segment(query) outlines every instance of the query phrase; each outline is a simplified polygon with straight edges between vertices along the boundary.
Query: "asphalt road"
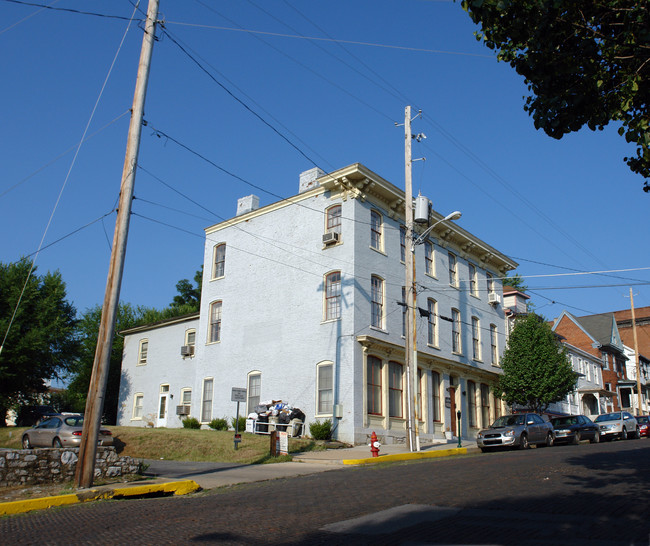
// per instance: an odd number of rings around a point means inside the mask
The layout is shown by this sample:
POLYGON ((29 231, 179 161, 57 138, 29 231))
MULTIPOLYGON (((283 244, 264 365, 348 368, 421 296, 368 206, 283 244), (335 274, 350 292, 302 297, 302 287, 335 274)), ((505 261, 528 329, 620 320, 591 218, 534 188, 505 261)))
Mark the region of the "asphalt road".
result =
POLYGON ((99 502, 10 517, 0 520, 0 542, 4 544, 171 544, 204 543, 259 545, 338 544, 494 544, 533 545, 627 544, 644 545, 650 544, 650 483, 650 439, 506 452, 408 463, 338 469, 311 475, 224 488, 186 497, 99 502))

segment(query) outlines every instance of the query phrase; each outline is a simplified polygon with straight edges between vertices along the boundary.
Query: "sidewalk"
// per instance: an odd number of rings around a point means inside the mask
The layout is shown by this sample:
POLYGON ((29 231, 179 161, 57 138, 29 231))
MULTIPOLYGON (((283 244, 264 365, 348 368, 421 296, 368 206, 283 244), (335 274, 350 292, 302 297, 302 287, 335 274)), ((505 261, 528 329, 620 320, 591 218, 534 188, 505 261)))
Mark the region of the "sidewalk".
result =
POLYGON ((369 445, 294 454, 292 462, 258 465, 232 465, 167 461, 152 461, 152 466, 147 473, 154 479, 126 484, 115 484, 95 487, 66 495, 0 503, 0 515, 14 514, 52 507, 101 499, 148 496, 162 494, 184 495, 201 489, 210 489, 232 485, 312 474, 348 466, 451 456, 479 452, 474 441, 464 440, 459 449, 457 442, 453 442, 422 446, 420 452, 409 452, 405 445, 394 445, 380 446, 379 457, 372 457, 369 445))

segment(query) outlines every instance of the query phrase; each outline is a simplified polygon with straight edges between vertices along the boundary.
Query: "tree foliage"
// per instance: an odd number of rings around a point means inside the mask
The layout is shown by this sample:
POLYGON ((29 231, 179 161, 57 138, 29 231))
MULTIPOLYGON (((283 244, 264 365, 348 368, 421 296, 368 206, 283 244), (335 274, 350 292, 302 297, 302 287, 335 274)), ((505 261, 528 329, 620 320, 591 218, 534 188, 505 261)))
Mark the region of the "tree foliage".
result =
POLYGON ((557 139, 586 125, 593 130, 601 130, 611 121, 620 123, 619 133, 636 146, 636 156, 624 158, 630 169, 646 178, 650 177, 650 139, 649 126, 650 90, 648 83, 650 72, 650 2, 635 0, 597 0, 586 2, 571 0, 462 0, 462 6, 481 30, 475 34, 488 47, 498 52, 497 58, 508 63, 523 76, 531 94, 526 99, 524 108, 533 118, 535 126, 557 139))
POLYGON ((10 407, 25 403, 37 402, 39 395, 46 392, 48 380, 55 379, 69 369, 77 354, 79 346, 75 331, 76 324, 74 307, 66 300, 66 287, 58 271, 37 276, 35 267, 30 274, 31 262, 24 258, 17 262, 8 264, 0 263, 0 336, 5 339, 0 356, 0 426, 4 426, 6 412, 10 407))
POLYGON ((173 299, 173 301, 170 307, 183 311, 183 313, 198 312, 200 308, 200 303, 202 286, 203 266, 195 273, 194 278, 195 286, 187 279, 182 279, 175 285, 178 293, 173 299))
POLYGON ((537 412, 545 411, 549 404, 562 400, 575 388, 577 377, 571 366, 564 347, 559 342, 546 321, 533 312, 518 319, 509 338, 501 363, 503 371, 495 388, 495 394, 506 401, 508 405, 515 404, 528 407, 537 412))

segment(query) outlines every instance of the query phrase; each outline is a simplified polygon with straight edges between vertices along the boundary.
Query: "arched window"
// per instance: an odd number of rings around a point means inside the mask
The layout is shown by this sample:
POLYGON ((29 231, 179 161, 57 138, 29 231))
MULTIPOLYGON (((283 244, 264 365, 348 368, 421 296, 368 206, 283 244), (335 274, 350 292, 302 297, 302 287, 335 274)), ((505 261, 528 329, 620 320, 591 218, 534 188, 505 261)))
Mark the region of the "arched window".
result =
POLYGON ((341 310, 341 274, 339 270, 326 275, 325 280, 325 320, 334 320, 340 318, 341 310))
POLYGON ((320 415, 331 415, 333 408, 333 364, 330 362, 324 362, 317 365, 316 377, 317 385, 317 413, 320 415))
POLYGON ((211 343, 219 342, 221 333, 222 309, 222 301, 215 301, 210 304, 210 316, 209 333, 208 342, 211 343))
POLYGON ((333 232, 341 234, 341 223, 342 209, 341 205, 335 205, 328 208, 326 214, 326 223, 327 221, 326 230, 327 233, 333 232))
POLYGON ((214 279, 223 277, 225 274, 225 260, 226 246, 225 242, 215 246, 214 249, 214 257, 213 274, 212 278, 214 279))

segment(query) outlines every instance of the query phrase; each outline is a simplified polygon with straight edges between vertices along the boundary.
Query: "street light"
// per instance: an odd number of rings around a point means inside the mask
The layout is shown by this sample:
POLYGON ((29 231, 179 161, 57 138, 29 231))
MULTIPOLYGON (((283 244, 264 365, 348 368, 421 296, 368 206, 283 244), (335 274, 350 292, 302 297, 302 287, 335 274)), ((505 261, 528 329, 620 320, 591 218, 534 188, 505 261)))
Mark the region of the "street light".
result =
POLYGON ((408 402, 407 406, 408 418, 407 431, 415 437, 409 436, 409 444, 411 451, 420 451, 419 436, 417 424, 418 418, 415 412, 417 393, 417 388, 413 389, 413 383, 417 381, 417 341, 416 318, 417 297, 416 286, 415 259, 415 246, 424 243, 427 236, 438 224, 450 220, 458 220, 462 215, 461 211, 454 211, 432 225, 416 238, 414 232, 411 233, 411 259, 410 278, 407 283, 412 287, 407 298, 407 315, 406 336, 405 343, 407 367, 407 392, 408 402), (412 305, 408 305, 409 299, 412 305), (410 352, 411 358, 408 358, 410 352))

